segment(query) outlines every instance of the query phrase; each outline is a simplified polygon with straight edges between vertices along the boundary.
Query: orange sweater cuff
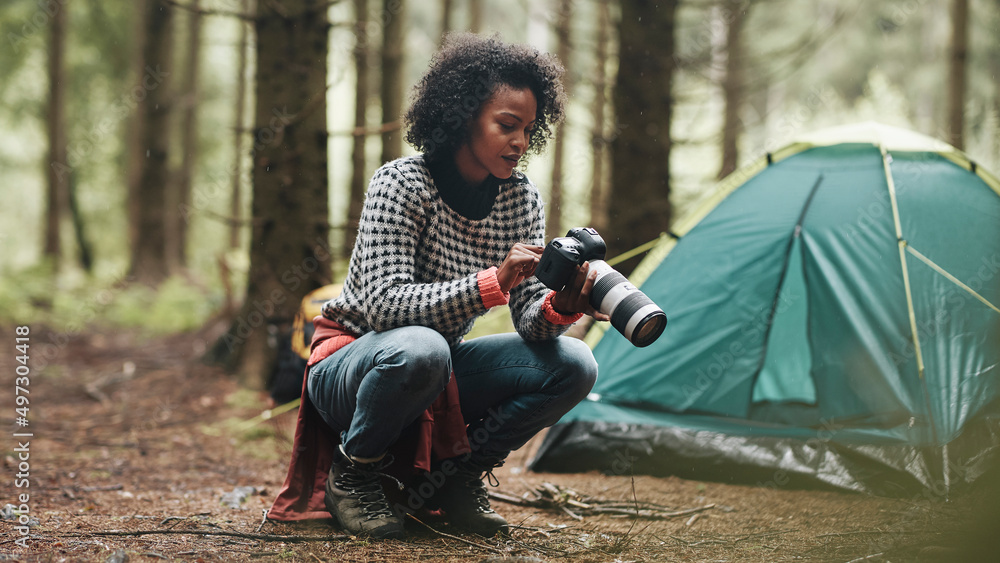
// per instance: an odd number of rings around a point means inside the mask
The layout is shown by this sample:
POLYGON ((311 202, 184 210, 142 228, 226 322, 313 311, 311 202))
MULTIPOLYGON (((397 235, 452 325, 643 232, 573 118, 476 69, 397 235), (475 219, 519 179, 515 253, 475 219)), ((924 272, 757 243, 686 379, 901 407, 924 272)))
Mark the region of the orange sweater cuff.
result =
POLYGON ((563 314, 555 310, 551 302, 555 295, 555 291, 551 291, 544 299, 542 306, 543 315, 545 319, 554 324, 561 325, 569 325, 574 323, 583 317, 584 313, 567 314, 563 314))
POLYGON ((490 267, 492 268, 478 272, 477 279, 483 305, 488 309, 496 306, 509 304, 509 293, 502 292, 497 277, 497 267, 490 267))

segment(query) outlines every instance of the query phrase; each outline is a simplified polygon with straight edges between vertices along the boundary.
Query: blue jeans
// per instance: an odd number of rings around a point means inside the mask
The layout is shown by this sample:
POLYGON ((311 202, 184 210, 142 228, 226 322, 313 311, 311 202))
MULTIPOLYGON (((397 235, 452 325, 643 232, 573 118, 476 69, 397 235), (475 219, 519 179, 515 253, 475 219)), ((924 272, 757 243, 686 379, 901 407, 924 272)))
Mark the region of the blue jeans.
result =
POLYGON ((597 377, 597 364, 590 350, 582 341, 568 337, 537 343, 528 342, 515 334, 484 336, 449 347, 445 339, 432 328, 409 326, 382 332, 367 333, 311 368, 307 382, 309 397, 326 423, 340 433, 345 452, 355 458, 376 458, 385 453, 406 427, 415 422, 445 388, 452 373, 456 378, 463 415, 473 450, 483 455, 502 459, 511 451, 520 447, 541 429, 552 425, 589 393, 597 377))

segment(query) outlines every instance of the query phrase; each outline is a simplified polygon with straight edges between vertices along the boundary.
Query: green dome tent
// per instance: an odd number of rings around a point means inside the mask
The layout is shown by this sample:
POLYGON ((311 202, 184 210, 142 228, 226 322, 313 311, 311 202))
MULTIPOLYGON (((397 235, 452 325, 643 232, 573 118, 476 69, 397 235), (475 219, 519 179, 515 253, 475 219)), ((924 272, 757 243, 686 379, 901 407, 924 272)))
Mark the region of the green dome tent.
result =
POLYGON ((831 129, 800 140, 726 177, 708 198, 655 246, 633 274, 633 281, 668 314, 669 322, 658 342, 639 349, 602 323, 588 335, 601 371, 592 395, 551 428, 531 465, 537 471, 581 471, 593 469, 789 487, 827 487, 894 496, 921 494, 943 496, 976 480, 994 458, 1000 435, 1000 181, 945 143, 905 130, 871 123, 831 129))

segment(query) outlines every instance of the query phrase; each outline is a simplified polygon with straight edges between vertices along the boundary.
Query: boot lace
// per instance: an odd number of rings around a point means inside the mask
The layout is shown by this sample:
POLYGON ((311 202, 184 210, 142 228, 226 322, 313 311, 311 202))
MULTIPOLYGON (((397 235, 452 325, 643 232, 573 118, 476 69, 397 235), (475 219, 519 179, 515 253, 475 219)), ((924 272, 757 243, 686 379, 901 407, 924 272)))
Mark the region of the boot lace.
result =
POLYGON ((488 497, 488 491, 483 481, 484 477, 491 486, 499 487, 499 479, 493 474, 493 470, 503 464, 499 463, 485 469, 468 473, 464 476, 463 480, 477 507, 484 512, 493 512, 488 497))
POLYGON ((347 492, 352 497, 356 498, 362 510, 369 518, 388 517, 394 514, 386 498, 380 481, 380 477, 386 477, 395 482, 401 491, 405 487, 398 479, 380 470, 391 464, 391 460, 383 460, 375 464, 350 464, 335 481, 337 487, 347 492))

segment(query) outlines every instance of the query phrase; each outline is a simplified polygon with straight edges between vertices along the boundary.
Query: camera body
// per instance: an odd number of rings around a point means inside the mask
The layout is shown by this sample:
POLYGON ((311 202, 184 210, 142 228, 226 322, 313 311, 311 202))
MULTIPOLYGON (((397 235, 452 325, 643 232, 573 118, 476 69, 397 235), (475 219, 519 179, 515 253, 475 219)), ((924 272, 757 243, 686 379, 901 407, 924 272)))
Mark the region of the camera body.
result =
POLYGON ((535 272, 536 277, 549 288, 560 292, 572 279, 577 267, 587 261, 604 259, 606 255, 606 245, 602 237, 592 228, 572 228, 565 237, 558 237, 551 240, 544 250, 535 272))
POLYGON ((651 299, 633 285, 621 274, 605 262, 606 244, 594 228, 574 228, 569 231, 566 237, 558 237, 549 242, 543 252, 534 274, 544 285, 556 291, 562 291, 574 277, 577 267, 588 261, 597 275, 589 297, 591 307, 610 316, 612 325, 636 347, 645 347, 657 339, 663 331, 667 323, 666 315, 651 299))

